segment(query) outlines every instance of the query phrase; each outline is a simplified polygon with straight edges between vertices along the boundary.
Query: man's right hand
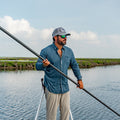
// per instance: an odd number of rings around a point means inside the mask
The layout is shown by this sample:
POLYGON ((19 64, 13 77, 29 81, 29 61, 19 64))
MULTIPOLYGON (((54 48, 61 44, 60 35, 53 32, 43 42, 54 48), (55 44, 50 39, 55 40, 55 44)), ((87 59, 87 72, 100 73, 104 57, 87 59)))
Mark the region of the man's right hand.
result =
POLYGON ((43 64, 46 68, 50 63, 47 59, 44 60, 43 59, 43 64))

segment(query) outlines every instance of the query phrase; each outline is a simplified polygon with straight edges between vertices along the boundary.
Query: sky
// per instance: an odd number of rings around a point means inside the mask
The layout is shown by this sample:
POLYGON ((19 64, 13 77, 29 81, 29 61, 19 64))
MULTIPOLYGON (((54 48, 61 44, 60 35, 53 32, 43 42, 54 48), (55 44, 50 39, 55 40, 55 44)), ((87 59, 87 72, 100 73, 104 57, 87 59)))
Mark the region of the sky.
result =
MULTIPOLYGON (((53 42, 52 37, 52 33, 55 28, 59 27, 63 27, 67 32, 71 33, 71 36, 67 38, 67 42, 66 46, 70 47, 73 51, 76 58, 120 58, 120 14, 120 0, 59 0, 61 1, 53 0, 0 0, 0 26, 4 28, 28 46, 39 54, 42 49, 47 46, 53 42)), ((31 53, 23 47, 17 43, 11 38, 1 31, 0 32, 0 57, 37 57, 31 53)))

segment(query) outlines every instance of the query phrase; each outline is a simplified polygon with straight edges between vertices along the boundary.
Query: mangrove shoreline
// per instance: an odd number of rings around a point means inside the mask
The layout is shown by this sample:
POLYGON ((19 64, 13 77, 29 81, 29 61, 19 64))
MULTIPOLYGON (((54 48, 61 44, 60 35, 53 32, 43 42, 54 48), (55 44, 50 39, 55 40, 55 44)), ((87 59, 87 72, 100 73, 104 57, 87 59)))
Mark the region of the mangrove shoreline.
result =
MULTIPOLYGON (((38 58, 24 57, 0 57, 0 71, 6 71, 21 70, 36 70, 35 65, 36 63, 38 58)), ((90 68, 98 66, 102 66, 115 65, 120 65, 120 59, 118 58, 114 59, 116 58, 76 58, 76 60, 80 68, 90 68)))

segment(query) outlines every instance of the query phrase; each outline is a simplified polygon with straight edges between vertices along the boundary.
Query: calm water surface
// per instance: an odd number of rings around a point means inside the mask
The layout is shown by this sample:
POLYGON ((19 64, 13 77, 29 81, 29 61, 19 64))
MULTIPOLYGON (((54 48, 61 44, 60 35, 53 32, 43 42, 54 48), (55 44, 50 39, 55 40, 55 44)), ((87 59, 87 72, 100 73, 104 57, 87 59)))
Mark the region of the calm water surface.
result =
MULTIPOLYGON (((13 71, 11 72, 0 72, 0 120, 34 120, 41 95, 42 91, 41 84, 41 79, 44 75, 44 73, 39 71, 13 71)), ((97 97, 117 112, 120 113, 120 66, 115 66, 103 67, 99 67, 88 69, 81 69, 82 77, 83 75, 84 88, 86 89, 97 97)), ((120 120, 120 118, 115 114, 98 102, 82 90, 79 90, 73 83, 69 82, 71 95, 71 109, 74 120, 120 120)), ((45 103, 45 99, 44 97, 39 115, 39 120, 45 120, 46 116, 45 103)), ((69 70, 68 74, 72 79, 76 80, 72 72, 72 70, 69 70)), ((57 120, 59 120, 59 113, 58 111, 57 120)))

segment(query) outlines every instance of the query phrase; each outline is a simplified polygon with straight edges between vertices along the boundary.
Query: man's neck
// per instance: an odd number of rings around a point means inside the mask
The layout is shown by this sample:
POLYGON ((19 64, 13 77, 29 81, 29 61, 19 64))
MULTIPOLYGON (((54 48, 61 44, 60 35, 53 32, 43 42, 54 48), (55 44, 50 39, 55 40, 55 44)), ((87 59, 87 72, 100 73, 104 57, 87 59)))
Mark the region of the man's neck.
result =
POLYGON ((57 48, 61 50, 63 47, 64 46, 57 44, 59 43, 53 43, 55 44, 57 48))

